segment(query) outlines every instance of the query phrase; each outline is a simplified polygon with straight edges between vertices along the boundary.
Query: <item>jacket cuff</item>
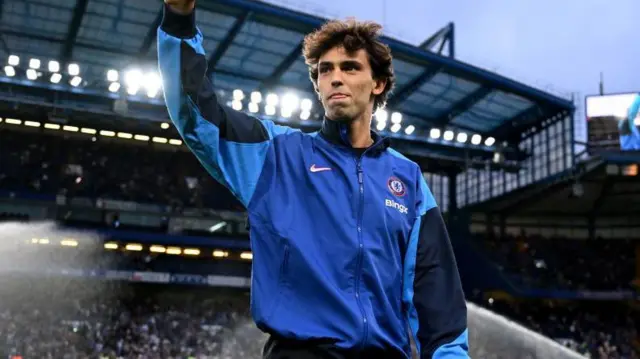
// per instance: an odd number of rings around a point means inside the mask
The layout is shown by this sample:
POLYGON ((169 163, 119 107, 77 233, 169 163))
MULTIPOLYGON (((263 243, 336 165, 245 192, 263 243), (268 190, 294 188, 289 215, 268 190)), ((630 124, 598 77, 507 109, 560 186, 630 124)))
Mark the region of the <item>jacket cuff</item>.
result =
POLYGON ((164 4, 163 18, 160 27, 163 31, 172 36, 185 39, 194 37, 197 33, 195 21, 195 9, 189 14, 185 15, 179 14, 171 10, 171 8, 166 4, 164 4))

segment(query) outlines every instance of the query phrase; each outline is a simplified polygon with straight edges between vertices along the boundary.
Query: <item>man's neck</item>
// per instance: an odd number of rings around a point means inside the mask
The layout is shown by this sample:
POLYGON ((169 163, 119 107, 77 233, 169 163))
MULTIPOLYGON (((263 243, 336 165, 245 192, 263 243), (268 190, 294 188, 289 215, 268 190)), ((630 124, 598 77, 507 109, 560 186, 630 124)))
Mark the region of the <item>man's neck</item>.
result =
POLYGON ((367 148, 373 144, 373 140, 371 134, 371 116, 366 114, 352 121, 349 125, 349 136, 350 142, 353 148, 367 148))

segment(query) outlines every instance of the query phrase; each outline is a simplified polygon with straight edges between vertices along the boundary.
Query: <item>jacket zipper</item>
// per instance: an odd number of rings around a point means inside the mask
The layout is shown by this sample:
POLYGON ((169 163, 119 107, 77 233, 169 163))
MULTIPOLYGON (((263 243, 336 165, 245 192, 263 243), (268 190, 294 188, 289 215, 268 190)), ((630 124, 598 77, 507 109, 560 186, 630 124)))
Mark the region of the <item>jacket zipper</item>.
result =
POLYGON ((363 172, 361 164, 362 155, 356 161, 357 172, 359 187, 359 203, 357 224, 358 240, 358 246, 359 244, 355 287, 356 293, 355 295, 358 305, 361 312, 364 332, 361 345, 363 349, 365 348, 368 332, 368 320, 360 298, 360 281, 364 251, 362 228, 362 221, 364 205, 364 195, 363 172))

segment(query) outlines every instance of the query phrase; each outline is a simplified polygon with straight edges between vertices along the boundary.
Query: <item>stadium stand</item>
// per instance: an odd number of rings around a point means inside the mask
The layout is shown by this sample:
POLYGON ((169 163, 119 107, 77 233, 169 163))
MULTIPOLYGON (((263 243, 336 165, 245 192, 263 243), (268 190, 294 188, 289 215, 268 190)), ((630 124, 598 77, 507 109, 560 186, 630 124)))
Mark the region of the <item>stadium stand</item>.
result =
MULTIPOLYGON (((249 322, 251 255, 244 210, 231 194, 207 175, 169 124, 155 67, 155 31, 161 19, 159 0, 137 0, 133 2, 0 0, 0 59, 4 61, 0 78, 0 222, 0 357, 15 358, 259 358, 264 337, 249 322)), ((580 154, 574 139, 574 104, 570 101, 456 60, 452 23, 418 46, 385 37, 394 53, 398 83, 386 111, 375 114, 376 128, 394 140, 394 147, 419 163, 439 205, 444 209, 469 303, 471 352, 473 358, 639 358, 637 289, 640 279, 638 155, 631 153, 580 154)), ((320 112, 300 54, 302 37, 324 21, 316 17, 249 0, 202 1, 201 19, 210 71, 219 95, 228 106, 307 131, 318 130, 320 112), (285 99, 300 99, 292 110, 285 99)))

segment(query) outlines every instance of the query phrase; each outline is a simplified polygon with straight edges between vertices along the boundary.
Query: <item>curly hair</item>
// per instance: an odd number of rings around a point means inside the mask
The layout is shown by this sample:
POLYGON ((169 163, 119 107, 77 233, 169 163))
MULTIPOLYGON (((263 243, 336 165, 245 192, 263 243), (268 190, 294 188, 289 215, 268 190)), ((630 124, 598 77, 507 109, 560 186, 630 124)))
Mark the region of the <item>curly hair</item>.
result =
POLYGON ((374 97, 374 111, 383 108, 386 104, 389 93, 395 85, 395 77, 392 62, 392 56, 390 48, 379 40, 382 26, 374 22, 359 22, 354 19, 349 19, 345 21, 333 20, 326 23, 320 28, 304 37, 303 55, 309 70, 309 75, 317 93, 318 67, 320 57, 330 50, 336 47, 343 47, 349 55, 363 49, 367 52, 369 62, 372 69, 372 75, 375 80, 386 81, 386 85, 382 93, 374 97))

